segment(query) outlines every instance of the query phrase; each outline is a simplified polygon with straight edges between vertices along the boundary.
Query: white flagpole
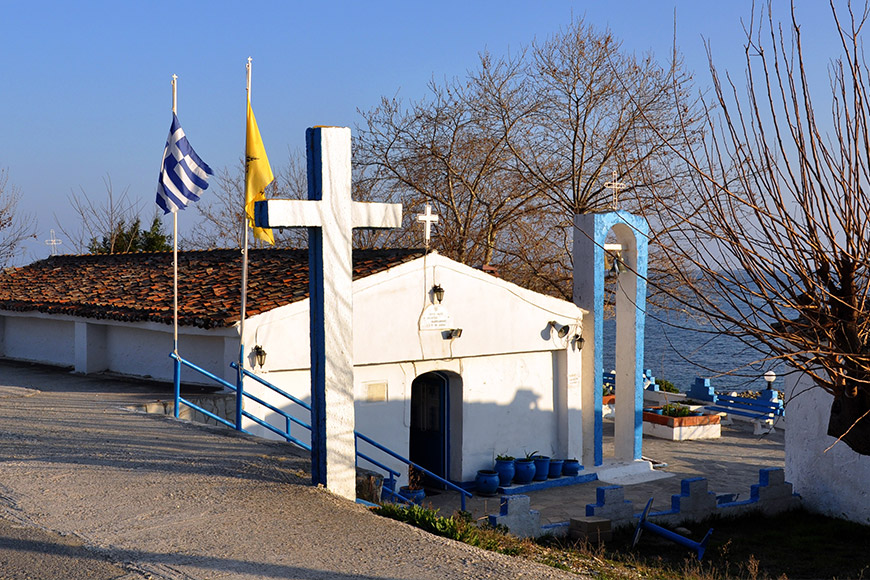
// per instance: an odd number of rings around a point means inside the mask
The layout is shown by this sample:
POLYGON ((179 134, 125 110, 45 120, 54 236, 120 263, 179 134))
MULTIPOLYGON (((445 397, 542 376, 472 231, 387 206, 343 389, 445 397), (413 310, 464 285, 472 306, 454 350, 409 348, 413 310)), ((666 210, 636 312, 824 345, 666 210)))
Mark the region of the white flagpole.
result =
MULTIPOLYGON (((178 247, 177 242, 178 232, 177 223, 178 211, 173 211, 173 332, 174 336, 173 349, 174 354, 178 357, 178 260, 177 255, 178 247)), ((172 111, 175 116, 177 113, 177 75, 172 74, 172 111)))
MULTIPOLYGON (((239 360, 239 366, 237 386, 237 397, 236 416, 237 428, 241 430, 241 419, 243 403, 243 392, 244 346, 244 332, 246 313, 246 305, 248 266, 248 220, 246 210, 246 191, 243 203, 242 219, 243 225, 242 264, 241 297, 241 307, 239 331, 240 335, 239 360)), ((246 67, 246 89, 248 104, 250 103, 251 83, 251 64, 252 58, 248 56, 246 67)), ((245 177, 247 182, 248 165, 247 154, 247 137, 246 137, 245 158, 245 177)), ((247 108, 246 110, 246 136, 247 130, 247 108)))
MULTIPOLYGON (((244 326, 246 315, 246 301, 247 287, 248 265, 248 248, 249 244, 248 221, 245 203, 247 199, 243 199, 243 234, 242 257, 242 276, 241 299, 240 338, 240 359, 239 363, 240 367, 244 366, 243 354, 244 340, 244 326)), ((248 57, 246 68, 247 75, 246 88, 248 103, 250 102, 251 84, 251 64, 252 58, 248 57)), ((245 177, 247 182, 248 163, 246 159, 245 172, 245 177)))

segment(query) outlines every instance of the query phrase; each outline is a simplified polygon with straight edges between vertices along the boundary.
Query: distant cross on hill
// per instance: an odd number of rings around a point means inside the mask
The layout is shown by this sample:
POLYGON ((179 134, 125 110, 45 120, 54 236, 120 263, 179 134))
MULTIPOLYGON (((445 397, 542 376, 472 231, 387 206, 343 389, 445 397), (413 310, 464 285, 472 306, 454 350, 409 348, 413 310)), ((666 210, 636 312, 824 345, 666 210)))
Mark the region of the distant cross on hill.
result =
POLYGON ((50 236, 51 236, 49 240, 45 240, 45 244, 51 247, 51 255, 53 256, 57 255, 57 251, 56 246, 63 244, 62 240, 57 239, 55 234, 55 230, 51 229, 50 232, 50 236))

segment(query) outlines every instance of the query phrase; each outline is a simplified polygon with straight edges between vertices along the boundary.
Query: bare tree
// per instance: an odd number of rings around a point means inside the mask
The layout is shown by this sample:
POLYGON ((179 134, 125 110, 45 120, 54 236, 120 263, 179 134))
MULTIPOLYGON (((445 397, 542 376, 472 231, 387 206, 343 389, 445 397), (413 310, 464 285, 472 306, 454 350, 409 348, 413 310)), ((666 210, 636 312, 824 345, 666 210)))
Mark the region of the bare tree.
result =
POLYGON ((74 214, 78 219, 76 224, 80 227, 76 229, 71 225, 63 226, 55 215, 59 228, 77 253, 87 253, 94 240, 103 242, 108 253, 116 253, 125 249, 115 247, 123 228, 118 226, 135 222, 138 218, 139 209, 137 204, 129 198, 127 187, 118 196, 114 190, 111 178, 107 176, 103 178, 107 196, 104 201, 93 199, 81 187, 79 193, 72 192, 68 198, 74 214))
MULTIPOLYGON (((674 164, 678 157, 671 149, 687 135, 687 117, 696 117, 687 97, 691 84, 677 56, 664 68, 650 56, 639 58, 624 53, 609 31, 600 32, 576 19, 560 33, 515 55, 499 59, 482 53, 480 66, 461 81, 431 82, 428 99, 405 106, 396 99, 384 99, 379 107, 364 114, 365 126, 361 128, 358 162, 368 170, 369 179, 379 180, 384 197, 401 198, 413 213, 429 200, 441 216, 435 247, 452 258, 475 265, 496 262, 507 277, 526 286, 570 298, 571 246, 573 215, 611 208, 613 196, 604 185, 614 177, 625 184, 618 207, 658 218, 644 211, 656 195, 662 197, 674 189, 674 181, 683 177, 674 164)), ((654 233, 668 225, 656 224, 654 233)), ((690 126, 696 132, 697 118, 690 126)))
MULTIPOLYGON (((200 219, 195 224, 190 235, 182 241, 182 245, 187 248, 210 249, 217 248, 240 248, 244 240, 243 219, 245 194, 244 160, 240 160, 237 166, 220 170, 215 177, 215 182, 195 206, 200 219)), ((267 190, 267 197, 274 198, 305 199, 307 190, 305 159, 298 151, 294 151, 289 155, 287 164, 277 171, 275 180, 267 190)), ((303 247, 307 244, 305 231, 298 229, 288 229, 275 232, 276 247, 303 247)))
POLYGON ((22 243, 27 239, 35 237, 35 220, 33 216, 19 212, 17 208, 20 197, 20 192, 18 188, 8 181, 8 172, 6 168, 0 168, 0 267, 6 267, 15 256, 22 243))
POLYGON ((713 103, 720 113, 710 116, 707 138, 698 146, 684 148, 686 161, 696 176, 682 203, 657 204, 665 220, 681 220, 679 229, 668 230, 674 248, 694 266, 684 272, 682 283, 695 289, 696 302, 685 304, 706 315, 719 332, 737 336, 758 350, 760 360, 787 362, 790 367, 811 376, 817 385, 834 396, 828 433, 841 438, 857 452, 870 455, 870 198, 867 189, 870 184, 870 95, 865 87, 870 74, 863 51, 862 34, 869 9, 839 11, 830 4, 838 54, 829 64, 829 90, 819 91, 805 61, 801 30, 793 9, 787 25, 777 22, 770 7, 754 16, 747 30, 745 87, 739 88, 733 79, 710 66, 715 88, 713 103))
MULTIPOLYGON (((519 188, 515 174, 511 170, 505 135, 512 128, 495 126, 493 115, 481 84, 473 78, 464 83, 456 80, 443 84, 430 82, 428 99, 407 107, 398 99, 382 99, 380 106, 364 114, 366 125, 359 133, 355 162, 366 171, 362 183, 377 183, 372 194, 391 199, 400 199, 406 206, 406 242, 421 244, 421 236, 414 217, 429 202, 441 217, 436 232, 437 247, 442 253, 463 263, 488 264, 493 261, 498 244, 498 237, 511 223, 534 207, 535 192, 519 188)), ((513 63, 504 63, 492 75, 506 84, 518 70, 513 63)))

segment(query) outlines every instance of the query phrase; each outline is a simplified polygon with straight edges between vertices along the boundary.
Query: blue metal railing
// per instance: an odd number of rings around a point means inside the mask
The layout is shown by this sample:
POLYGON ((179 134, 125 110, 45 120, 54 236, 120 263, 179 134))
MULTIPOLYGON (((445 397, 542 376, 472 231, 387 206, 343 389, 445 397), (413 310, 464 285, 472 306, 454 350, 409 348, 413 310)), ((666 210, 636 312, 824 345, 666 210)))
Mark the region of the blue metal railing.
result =
MULTIPOLYGON (((311 425, 299 419, 283 410, 244 390, 243 385, 243 378, 248 377, 311 413, 310 405, 245 369, 240 369, 238 363, 231 361, 230 366, 236 370, 238 375, 238 384, 234 385, 186 360, 174 353, 170 353, 170 357, 174 359, 175 417, 178 418, 181 403, 213 419, 226 426, 246 433, 250 432, 242 428, 242 417, 248 418, 264 428, 311 452, 311 444, 301 440, 291 434, 291 425, 295 424, 311 432, 311 425), (248 412, 241 409, 242 405, 237 405, 236 423, 227 420, 182 397, 180 393, 180 376, 182 366, 189 368, 227 388, 235 392, 237 397, 245 397, 274 412, 285 419, 286 427, 284 431, 248 412)), ((401 474, 383 463, 358 450, 360 440, 393 458, 420 471, 448 488, 460 492, 461 510, 466 510, 466 497, 472 497, 471 493, 396 453, 357 431, 354 431, 357 463, 361 459, 382 470, 387 474, 384 483, 384 491, 389 497, 404 503, 411 503, 408 499, 394 492, 396 480, 401 474)))
POLYGON ((426 469, 419 465, 405 458, 400 456, 391 450, 379 444, 361 433, 355 431, 355 435, 358 440, 360 439, 381 451, 417 470, 434 479, 448 488, 460 493, 461 510, 465 511, 466 507, 466 497, 470 497, 473 495, 466 490, 426 469))

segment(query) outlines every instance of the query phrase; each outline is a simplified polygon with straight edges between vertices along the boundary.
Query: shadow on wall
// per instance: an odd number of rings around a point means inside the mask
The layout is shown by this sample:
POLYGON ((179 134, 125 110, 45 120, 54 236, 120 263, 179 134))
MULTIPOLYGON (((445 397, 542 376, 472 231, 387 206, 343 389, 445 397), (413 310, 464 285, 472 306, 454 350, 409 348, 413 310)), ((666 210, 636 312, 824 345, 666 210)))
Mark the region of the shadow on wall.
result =
MULTIPOLYGON (((428 436, 441 444, 441 449, 430 448, 432 453, 444 458, 442 469, 430 468, 427 457, 409 457, 438 474, 446 474, 451 481, 471 480, 478 469, 492 469, 496 455, 504 454, 519 457, 535 452, 554 457, 562 446, 558 438, 558 417, 556 411, 546 409, 543 396, 527 388, 520 388, 510 402, 504 404, 490 403, 463 403, 461 415, 448 413, 449 403, 440 411, 444 416, 444 421, 428 420, 423 428, 429 430, 428 436), (457 429, 461 432, 463 451, 452 449, 451 434, 457 429), (455 461, 455 455, 462 452, 461 461, 455 461)), ((404 457, 410 456, 411 413, 407 412, 411 401, 400 400, 374 402, 356 401, 356 430, 404 457)), ((285 429, 288 422, 283 416, 249 401, 245 403, 247 411, 263 418, 276 428, 285 429)), ((371 456, 404 475, 407 466, 359 440, 359 451, 371 456)), ((305 424, 310 422, 309 412, 296 404, 277 406, 305 424)), ((290 434, 300 440, 310 442, 310 431, 291 422, 290 434)), ((253 425, 248 428, 252 433, 274 439, 278 437, 261 426, 253 425)), ((310 396, 302 400, 310 404, 310 396)))

